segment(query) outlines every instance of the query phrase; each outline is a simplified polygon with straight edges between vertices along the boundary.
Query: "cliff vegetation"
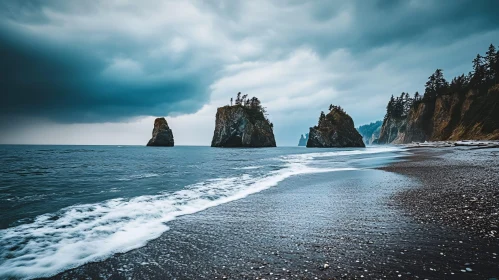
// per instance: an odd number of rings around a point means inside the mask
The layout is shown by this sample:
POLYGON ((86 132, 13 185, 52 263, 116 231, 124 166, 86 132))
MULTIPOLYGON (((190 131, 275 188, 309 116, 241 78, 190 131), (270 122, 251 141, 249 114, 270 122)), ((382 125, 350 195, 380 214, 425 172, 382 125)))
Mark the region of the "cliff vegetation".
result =
POLYGON ((479 53, 473 61, 473 70, 467 74, 463 74, 453 78, 449 83, 444 77, 442 69, 437 69, 428 79, 425 86, 425 92, 421 96, 417 91, 413 96, 404 92, 398 97, 391 97, 387 106, 387 110, 380 133, 379 143, 389 143, 398 144, 415 142, 470 139, 479 140, 499 140, 499 51, 491 44, 483 57, 479 53))

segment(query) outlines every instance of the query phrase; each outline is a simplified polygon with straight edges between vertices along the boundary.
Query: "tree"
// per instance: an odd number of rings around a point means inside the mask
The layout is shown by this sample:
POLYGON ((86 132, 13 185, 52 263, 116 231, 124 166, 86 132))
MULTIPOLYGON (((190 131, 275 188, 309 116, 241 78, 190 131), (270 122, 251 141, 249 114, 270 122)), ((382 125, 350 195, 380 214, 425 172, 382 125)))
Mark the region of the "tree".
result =
POLYGON ((387 111, 384 118, 384 122, 389 118, 393 117, 392 116, 392 113, 395 101, 394 96, 392 95, 387 105, 387 111))
POLYGON ((322 126, 320 125, 322 124, 326 117, 325 118, 325 114, 322 110, 319 118, 318 126, 322 126))
POLYGON ((496 55, 497 53, 494 45, 490 44, 488 51, 486 53, 485 59, 485 63, 486 79, 489 81, 493 81, 495 85, 496 81, 497 74, 496 70, 497 66, 495 65, 499 62, 496 59, 496 55))
POLYGON ((420 95, 418 91, 416 91, 414 97, 414 101, 419 101, 420 99, 420 95))
POLYGON ((480 87, 483 83, 485 78, 486 78, 486 71, 485 66, 483 62, 483 57, 479 54, 478 53, 476 57, 473 61, 473 75, 471 79, 470 83, 472 87, 476 88, 480 87))
POLYGON ((246 94, 241 97, 241 102, 242 106, 246 106, 248 105, 247 98, 248 95, 246 94))
POLYGON ((428 79, 428 80, 425 85, 425 90, 424 99, 429 100, 434 100, 436 97, 446 93, 449 85, 447 81, 445 79, 443 75, 443 70, 441 69, 437 69, 428 79))
POLYGON ((329 109, 330 112, 334 107, 332 104, 330 104, 329 109))
POLYGON ((494 70, 495 76, 494 82, 496 85, 499 81, 499 49, 498 49, 495 55, 495 63, 493 67, 493 72, 494 70))
POLYGON ((241 92, 238 92, 237 95, 235 103, 235 105, 241 105, 241 92))

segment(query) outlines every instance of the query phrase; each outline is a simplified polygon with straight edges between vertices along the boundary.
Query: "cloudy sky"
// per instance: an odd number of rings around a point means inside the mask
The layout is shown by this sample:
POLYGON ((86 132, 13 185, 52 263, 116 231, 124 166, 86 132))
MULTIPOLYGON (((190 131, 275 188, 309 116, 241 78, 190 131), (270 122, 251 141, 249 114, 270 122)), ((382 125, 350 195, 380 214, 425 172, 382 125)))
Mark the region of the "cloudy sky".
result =
POLYGON ((231 0, 133 1, 117 0, 73 1, 63 0, 15 1, 0 0, 0 143, 37 144, 145 144, 150 137, 155 116, 165 116, 173 130, 176 145, 210 145, 214 126, 216 108, 228 104, 230 98, 238 92, 259 97, 267 108, 274 126, 277 144, 281 146, 296 145, 300 135, 316 123, 321 110, 326 110, 330 103, 343 106, 358 125, 381 119, 390 95, 423 90, 424 81, 437 68, 443 68, 447 79, 471 70, 471 61, 477 53, 484 53, 490 43, 499 45, 499 0, 419 0, 339 1, 263 0, 241 1, 231 0))

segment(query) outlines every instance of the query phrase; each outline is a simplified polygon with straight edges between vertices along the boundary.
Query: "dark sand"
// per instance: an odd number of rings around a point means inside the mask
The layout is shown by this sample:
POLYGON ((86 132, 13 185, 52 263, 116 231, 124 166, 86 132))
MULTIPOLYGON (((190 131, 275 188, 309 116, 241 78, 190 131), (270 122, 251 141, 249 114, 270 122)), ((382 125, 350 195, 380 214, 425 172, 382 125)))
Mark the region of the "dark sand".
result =
POLYGON ((454 150, 418 150, 412 159, 378 170, 347 171, 292 177, 278 186, 243 199, 222 205, 191 215, 184 216, 168 224, 171 229, 141 248, 122 254, 117 254, 102 262, 91 263, 55 276, 54 279, 237 279, 427 279, 487 279, 499 276, 499 267, 497 238, 485 234, 497 222, 497 216, 492 213, 485 218, 476 219, 496 205, 498 184, 497 159, 498 150, 463 151, 453 147, 454 150), (480 207, 468 202, 473 197, 482 202, 480 207), (462 202, 473 208, 462 208, 462 202), (450 214, 451 208, 459 209, 450 214), (468 209, 474 212, 463 212, 468 209))

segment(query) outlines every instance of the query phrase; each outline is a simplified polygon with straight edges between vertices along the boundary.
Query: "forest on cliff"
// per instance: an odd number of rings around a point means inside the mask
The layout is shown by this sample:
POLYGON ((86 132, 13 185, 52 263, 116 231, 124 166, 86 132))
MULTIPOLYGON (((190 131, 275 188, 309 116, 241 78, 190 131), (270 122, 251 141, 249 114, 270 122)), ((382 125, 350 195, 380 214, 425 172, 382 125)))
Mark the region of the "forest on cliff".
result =
POLYGON ((468 73, 455 77, 449 82, 444 78, 443 69, 437 69, 428 79, 425 85, 425 91, 422 95, 417 92, 412 96, 404 91, 397 97, 392 96, 387 105, 387 110, 384 118, 379 141, 381 143, 408 143, 414 141, 439 140, 457 140, 470 138, 498 139, 499 134, 499 52, 491 43, 484 56, 478 54, 473 61, 473 69, 468 73))

